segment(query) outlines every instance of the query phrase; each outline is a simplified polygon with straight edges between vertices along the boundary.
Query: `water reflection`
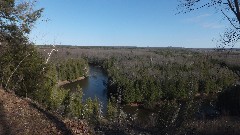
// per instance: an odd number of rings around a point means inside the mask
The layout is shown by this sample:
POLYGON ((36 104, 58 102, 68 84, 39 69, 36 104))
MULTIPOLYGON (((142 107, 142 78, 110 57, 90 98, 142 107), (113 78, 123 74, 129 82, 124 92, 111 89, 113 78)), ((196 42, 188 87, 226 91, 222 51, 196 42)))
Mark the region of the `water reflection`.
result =
MULTIPOLYGON (((89 77, 85 78, 85 79, 70 83, 62 86, 63 88, 72 90, 76 89, 79 84, 82 89, 83 89, 83 100, 85 100, 88 98, 95 99, 95 97, 102 103, 103 107, 103 112, 105 115, 106 111, 108 98, 107 89, 108 76, 107 75, 102 68, 97 66, 89 65, 89 77)), ((131 115, 131 116, 137 114, 138 119, 142 121, 146 121, 148 120, 148 116, 156 111, 140 108, 142 107, 136 107, 127 105, 123 105, 122 108, 124 112, 131 115)))
POLYGON ((107 85, 108 77, 106 73, 104 72, 102 68, 97 66, 89 65, 89 77, 86 78, 82 80, 77 81, 72 83, 66 84, 62 86, 63 88, 73 90, 79 85, 83 90, 83 98, 84 102, 87 98, 95 99, 95 97, 99 99, 103 106, 103 112, 106 112, 107 100, 107 85))

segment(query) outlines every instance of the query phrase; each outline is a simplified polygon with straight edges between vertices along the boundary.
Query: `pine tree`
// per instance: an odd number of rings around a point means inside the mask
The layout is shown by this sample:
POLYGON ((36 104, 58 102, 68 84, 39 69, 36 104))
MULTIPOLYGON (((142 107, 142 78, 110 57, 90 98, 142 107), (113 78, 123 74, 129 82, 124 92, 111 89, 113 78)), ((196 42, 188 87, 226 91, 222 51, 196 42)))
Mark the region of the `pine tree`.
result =
POLYGON ((43 61, 38 53, 32 43, 30 43, 28 39, 28 35, 32 27, 35 22, 41 15, 43 9, 35 10, 34 9, 31 2, 24 2, 17 4, 15 0, 0 0, 0 10, 1 14, 0 21, 0 41, 1 45, 0 50, 0 64, 1 62, 0 71, 1 85, 6 89, 10 90, 14 90, 15 92, 21 96, 29 96, 33 95, 33 92, 39 90, 41 87, 41 80, 43 79, 44 75, 43 67, 45 66, 43 61))

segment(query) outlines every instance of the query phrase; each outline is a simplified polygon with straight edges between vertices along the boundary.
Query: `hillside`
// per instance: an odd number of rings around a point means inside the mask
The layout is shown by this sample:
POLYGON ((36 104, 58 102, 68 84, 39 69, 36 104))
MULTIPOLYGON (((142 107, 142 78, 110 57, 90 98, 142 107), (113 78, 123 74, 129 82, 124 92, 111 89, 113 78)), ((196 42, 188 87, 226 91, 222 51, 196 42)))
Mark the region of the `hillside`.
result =
POLYGON ((55 115, 46 111, 34 103, 30 100, 20 98, 15 95, 15 94, 7 92, 1 89, 0 90, 0 135, 15 134, 23 135, 28 134, 90 134, 90 131, 85 124, 84 125, 82 121, 72 121, 58 117, 55 115))

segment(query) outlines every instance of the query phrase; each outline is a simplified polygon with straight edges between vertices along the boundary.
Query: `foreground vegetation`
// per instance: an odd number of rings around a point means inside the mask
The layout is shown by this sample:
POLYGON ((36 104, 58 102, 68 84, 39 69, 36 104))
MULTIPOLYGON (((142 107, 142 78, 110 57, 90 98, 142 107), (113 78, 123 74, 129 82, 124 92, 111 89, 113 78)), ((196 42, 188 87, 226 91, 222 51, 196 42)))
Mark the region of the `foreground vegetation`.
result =
MULTIPOLYGON (((38 115, 47 114, 50 119, 55 118, 54 115, 50 115, 49 111, 50 111, 56 114, 67 115, 80 115, 74 111, 79 110, 79 108, 74 107, 80 103, 81 98, 79 94, 75 96, 71 91, 62 89, 57 86, 58 81, 66 80, 70 80, 87 75, 87 70, 86 61, 82 59, 74 59, 63 61, 59 61, 56 63, 49 63, 49 60, 53 51, 50 51, 47 57, 42 56, 37 50, 33 43, 29 41, 28 35, 38 18, 40 18, 43 9, 35 10, 34 7, 35 2, 26 2, 22 1, 18 2, 14 0, 1 0, 0 3, 0 56, 0 87, 13 94, 13 96, 9 96, 10 99, 4 97, 10 94, 8 93, 0 91, 3 96, 0 106, 1 119, 6 120, 4 110, 7 109, 7 116, 18 119, 18 118, 25 119, 21 122, 32 118, 31 114, 34 115, 38 115), (42 108, 37 107, 40 112, 34 113, 37 111, 33 107, 29 107, 28 102, 20 102, 24 105, 18 105, 18 99, 17 101, 15 95, 26 98, 38 103, 42 108), (20 111, 19 115, 14 116, 16 112, 12 113, 12 108, 20 111), (16 105, 12 103, 4 100, 14 101, 16 105), (6 108, 1 104, 6 102, 6 108), (29 118, 22 117, 21 114, 29 118), (11 104, 11 108, 7 106, 11 104), (18 109, 19 106, 23 108, 18 109)), ((80 118, 91 115, 91 110, 95 109, 97 113, 98 111, 95 106, 96 101, 88 100, 85 106, 91 106, 89 107, 80 108, 84 111, 84 115, 80 118)), ((32 129, 24 129, 24 122, 21 129, 26 131, 23 134, 35 134, 34 132, 27 132, 32 129)), ((41 118, 44 122, 44 117, 33 116, 38 118, 38 123, 41 118)), ((52 120, 58 123, 64 123, 57 119, 52 120)), ((5 134, 12 134, 7 128, 5 134)), ((14 127, 19 125, 16 120, 17 125, 11 125, 14 127)), ((57 129, 52 131, 58 133, 57 129)), ((1 123, 0 126, 6 126, 3 124, 1 123)), ((28 123, 29 126, 34 123, 28 123)), ((39 128, 36 125, 32 127, 39 128)), ((57 128, 65 128, 61 126, 57 128)), ((71 130, 65 129, 68 130, 70 134, 71 130)), ((42 132, 43 135, 46 132, 42 132)), ((37 135, 42 133, 36 133, 37 135)))

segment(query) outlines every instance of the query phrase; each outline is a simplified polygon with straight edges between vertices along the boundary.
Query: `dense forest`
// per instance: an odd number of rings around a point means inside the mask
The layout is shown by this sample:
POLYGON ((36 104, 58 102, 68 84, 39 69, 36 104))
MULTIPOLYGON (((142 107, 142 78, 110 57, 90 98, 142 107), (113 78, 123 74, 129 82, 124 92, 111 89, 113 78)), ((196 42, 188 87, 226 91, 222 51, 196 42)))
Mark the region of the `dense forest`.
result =
MULTIPOLYGON (((83 58, 93 64, 97 64, 107 71, 109 78, 108 86, 109 102, 107 116, 110 120, 124 118, 125 125, 132 125, 143 128, 145 124, 128 119, 121 110, 121 105, 125 104, 132 105, 137 105, 145 108, 159 111, 152 116, 151 121, 146 128, 151 129, 150 133, 158 132, 167 133, 173 128, 178 132, 186 130, 185 126, 189 124, 191 120, 198 118, 219 118, 219 114, 240 114, 233 111, 239 107, 238 103, 230 109, 228 106, 239 99, 233 95, 236 100, 232 101, 226 100, 223 93, 228 92, 230 88, 236 89, 239 82, 239 58, 240 54, 239 50, 197 49, 171 48, 136 48, 132 47, 128 48, 100 47, 89 47, 57 46, 58 52, 52 55, 52 60, 55 61, 65 58, 83 58), (212 109, 203 109, 208 107, 212 109), (222 101, 223 97, 226 102, 222 101)), ((44 49, 51 49, 51 46, 42 46, 38 49, 40 53, 44 49)), ((125 130, 124 125, 122 122, 123 130, 125 130)))
POLYGON ((87 76, 88 68, 87 62, 83 59, 68 59, 70 60, 60 61, 57 63, 55 63, 56 68, 58 77, 58 80, 62 80, 60 81, 66 80, 71 81, 76 79, 80 77, 87 76))
POLYGON ((118 58, 113 58, 104 63, 104 67, 109 70, 107 71, 111 77, 111 83, 117 87, 123 95, 123 102, 129 103, 134 102, 143 102, 150 105, 161 100, 183 100, 189 97, 193 97, 199 93, 205 93, 205 94, 222 92, 221 90, 236 83, 237 79, 235 74, 230 70, 225 67, 222 68, 218 63, 212 63, 213 60, 207 56, 205 56, 195 52, 187 52, 176 50, 159 50, 152 53, 152 55, 140 56, 133 55, 128 57, 124 59, 117 57, 118 58))

